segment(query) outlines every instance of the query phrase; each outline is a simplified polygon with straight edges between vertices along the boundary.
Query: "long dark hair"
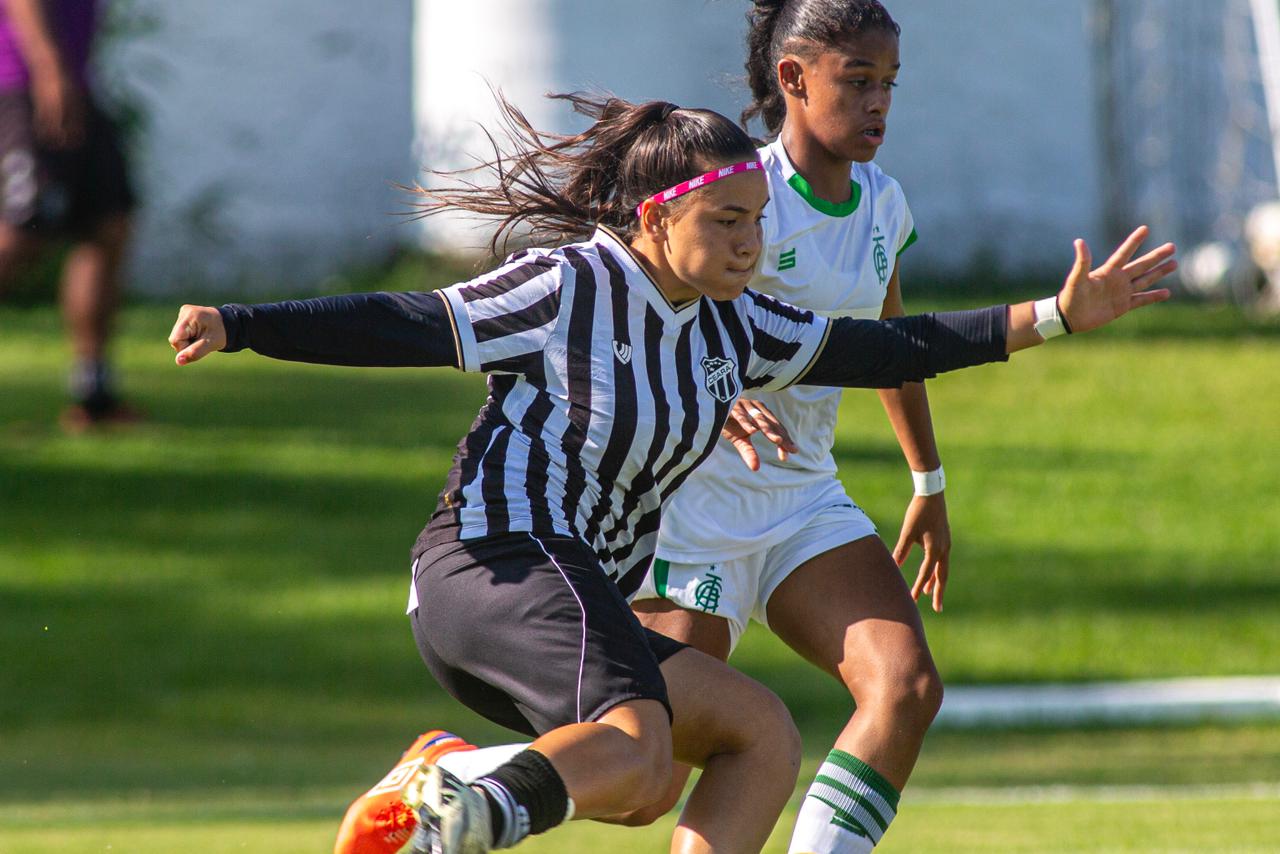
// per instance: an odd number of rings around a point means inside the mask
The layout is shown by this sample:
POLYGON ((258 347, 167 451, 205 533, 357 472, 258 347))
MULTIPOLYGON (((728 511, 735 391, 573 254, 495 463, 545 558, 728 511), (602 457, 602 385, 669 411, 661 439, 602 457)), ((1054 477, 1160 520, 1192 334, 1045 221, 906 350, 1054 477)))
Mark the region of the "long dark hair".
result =
POLYGON ((771 135, 776 135, 781 129, 785 115, 785 101, 776 79, 776 66, 779 59, 788 51, 807 58, 822 50, 838 46, 852 36, 871 31, 885 31, 900 35, 900 28, 879 0, 756 0, 748 16, 747 57, 746 68, 753 101, 741 115, 743 127, 758 115, 771 135))
POLYGON ((562 242, 589 235, 597 224, 606 226, 632 238, 637 227, 636 206, 648 197, 710 169, 755 156, 755 146, 749 136, 728 118, 710 110, 682 108, 662 100, 636 104, 609 95, 557 94, 548 97, 569 102, 575 111, 594 120, 582 134, 564 135, 536 130, 522 112, 495 91, 501 114, 501 143, 486 130, 495 157, 467 170, 428 173, 453 184, 440 190, 414 186, 416 214, 424 217, 450 209, 461 209, 497 219, 498 225, 489 247, 498 256, 517 231, 530 240, 562 242))

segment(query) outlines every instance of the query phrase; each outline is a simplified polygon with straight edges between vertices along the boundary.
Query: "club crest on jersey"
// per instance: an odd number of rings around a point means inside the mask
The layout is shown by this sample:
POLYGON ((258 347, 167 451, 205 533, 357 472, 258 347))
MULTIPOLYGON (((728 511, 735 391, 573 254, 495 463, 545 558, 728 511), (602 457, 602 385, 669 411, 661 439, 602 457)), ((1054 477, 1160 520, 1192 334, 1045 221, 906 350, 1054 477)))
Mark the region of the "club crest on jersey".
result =
POLYGON ((874 266, 880 285, 884 286, 887 282, 889 262, 884 245, 885 238, 878 225, 873 230, 873 240, 874 244, 873 259, 874 266))
POLYGON ((629 343, 613 340, 613 349, 616 357, 624 365, 629 364, 632 354, 632 348, 629 343))
POLYGON ((702 366, 706 375, 706 387, 709 393, 718 400, 724 403, 728 403, 738 395, 738 388, 735 374, 736 364, 731 360, 706 355, 701 361, 702 366))

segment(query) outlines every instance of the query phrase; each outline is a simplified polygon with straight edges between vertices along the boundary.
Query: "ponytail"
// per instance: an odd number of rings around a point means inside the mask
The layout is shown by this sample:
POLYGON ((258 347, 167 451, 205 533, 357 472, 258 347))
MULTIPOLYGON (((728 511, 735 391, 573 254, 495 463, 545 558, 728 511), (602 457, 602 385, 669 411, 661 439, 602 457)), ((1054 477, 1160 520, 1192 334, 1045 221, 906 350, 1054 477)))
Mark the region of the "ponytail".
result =
POLYGON ((810 57, 820 50, 837 47, 850 37, 865 32, 879 30, 900 34, 900 28, 879 0, 754 0, 753 8, 748 12, 747 59, 745 67, 753 101, 740 115, 744 128, 752 118, 760 117, 770 135, 776 135, 781 129, 786 113, 785 101, 777 80, 776 64, 787 51, 810 57))
POLYGON ((613 96, 577 93, 548 96, 571 104, 574 111, 594 121, 582 134, 564 135, 536 130, 518 108, 495 91, 504 146, 486 129, 494 159, 467 170, 428 173, 454 183, 445 189, 408 188, 419 197, 414 201, 417 216, 425 217, 450 209, 461 209, 498 220, 489 249, 499 256, 517 232, 535 241, 564 242, 588 236, 598 224, 607 226, 630 238, 636 230, 635 208, 642 200, 700 172, 754 155, 754 145, 745 132, 725 117, 710 110, 684 109, 664 100, 635 104, 613 96))
POLYGON ((744 129, 752 118, 760 117, 770 134, 776 134, 781 127, 785 114, 785 103, 776 79, 773 45, 773 38, 778 18, 786 4, 786 0, 757 0, 748 15, 747 60, 745 67, 747 72, 747 82, 752 94, 752 103, 742 112, 740 120, 744 129))

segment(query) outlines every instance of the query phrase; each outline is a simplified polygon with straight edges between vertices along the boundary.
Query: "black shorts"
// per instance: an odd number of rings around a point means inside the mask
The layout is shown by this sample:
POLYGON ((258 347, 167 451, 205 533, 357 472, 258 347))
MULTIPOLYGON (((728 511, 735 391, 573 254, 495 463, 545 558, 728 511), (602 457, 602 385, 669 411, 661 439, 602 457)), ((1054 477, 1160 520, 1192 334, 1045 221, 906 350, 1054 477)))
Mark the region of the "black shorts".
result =
POLYGON ((671 711, 659 664, 686 645, 641 627, 615 584, 606 576, 592 550, 575 538, 516 533, 437 544, 423 552, 414 565, 418 607, 410 616, 419 651, 436 679, 457 700, 490 720, 527 735, 538 735, 564 725, 595 720, 618 703, 638 698, 658 700, 671 711))
POLYGON ((0 222, 40 235, 83 237, 110 215, 129 213, 136 206, 117 132, 112 122, 90 99, 86 104, 85 133, 82 144, 75 149, 55 150, 42 147, 35 138, 31 101, 27 91, 0 92, 0 222))

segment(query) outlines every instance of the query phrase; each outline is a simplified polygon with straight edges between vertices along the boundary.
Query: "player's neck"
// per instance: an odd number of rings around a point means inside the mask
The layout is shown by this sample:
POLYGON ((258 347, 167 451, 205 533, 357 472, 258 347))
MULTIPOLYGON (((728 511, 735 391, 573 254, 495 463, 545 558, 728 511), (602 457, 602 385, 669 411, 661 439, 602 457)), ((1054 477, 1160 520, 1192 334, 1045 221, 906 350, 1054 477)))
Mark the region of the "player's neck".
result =
POLYGON ((661 245, 642 234, 630 241, 629 246, 633 255, 655 285, 671 304, 678 307, 698 298, 701 294, 677 276, 671 266, 661 245))
POLYGON ((851 161, 834 156, 811 135, 799 130, 790 122, 785 122, 779 137, 793 167, 809 185, 818 197, 828 202, 839 204, 850 201, 852 190, 850 179, 851 161))

